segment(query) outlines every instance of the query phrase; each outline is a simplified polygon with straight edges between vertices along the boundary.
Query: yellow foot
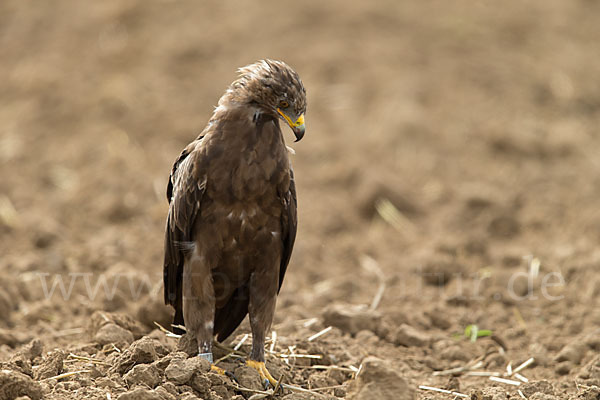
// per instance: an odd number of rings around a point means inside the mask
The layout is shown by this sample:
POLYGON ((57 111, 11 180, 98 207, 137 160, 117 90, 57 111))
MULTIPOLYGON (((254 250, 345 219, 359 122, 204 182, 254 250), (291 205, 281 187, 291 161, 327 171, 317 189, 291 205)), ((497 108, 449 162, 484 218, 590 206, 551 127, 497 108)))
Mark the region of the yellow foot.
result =
POLYGON ((266 380, 274 387, 277 385, 277 380, 273 378, 273 377, 269 372, 266 367, 264 362, 261 362, 252 360, 248 360, 247 359, 246 364, 251 367, 258 371, 263 381, 266 380))
POLYGON ((224 370, 224 369, 217 366, 213 364, 211 364, 211 371, 221 375, 227 375, 227 371, 224 370))
POLYGON ((213 364, 211 364, 211 371, 220 375, 226 376, 233 380, 237 382, 237 380, 233 374, 233 373, 230 372, 213 364))

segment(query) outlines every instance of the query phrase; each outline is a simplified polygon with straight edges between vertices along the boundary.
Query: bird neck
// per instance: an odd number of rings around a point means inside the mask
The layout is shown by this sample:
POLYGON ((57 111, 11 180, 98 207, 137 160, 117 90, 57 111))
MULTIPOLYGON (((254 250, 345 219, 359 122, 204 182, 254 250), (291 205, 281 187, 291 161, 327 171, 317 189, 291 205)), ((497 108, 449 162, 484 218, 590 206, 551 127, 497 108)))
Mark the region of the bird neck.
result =
POLYGON ((243 76, 231 84, 223 95, 219 100, 218 105, 220 107, 228 108, 240 106, 245 106, 252 108, 260 109, 263 114, 269 115, 278 118, 274 101, 275 97, 272 87, 263 85, 258 79, 251 79, 247 76, 243 76))

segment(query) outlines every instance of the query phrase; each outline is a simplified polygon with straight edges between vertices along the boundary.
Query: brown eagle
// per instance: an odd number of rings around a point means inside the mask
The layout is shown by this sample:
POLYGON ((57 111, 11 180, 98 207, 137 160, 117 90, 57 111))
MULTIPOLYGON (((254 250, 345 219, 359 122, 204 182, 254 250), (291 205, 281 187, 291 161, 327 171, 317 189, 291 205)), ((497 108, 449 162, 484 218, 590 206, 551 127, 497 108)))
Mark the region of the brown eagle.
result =
POLYGON ((196 337, 200 356, 212 361, 212 342, 215 334, 220 342, 227 338, 249 313, 253 340, 251 353, 247 364, 258 370, 262 378, 277 383, 265 367, 264 348, 265 336, 272 323, 276 301, 291 255, 297 228, 297 203, 293 172, 279 122, 283 120, 290 126, 298 141, 303 137, 305 130, 306 91, 297 73, 282 61, 263 60, 239 69, 240 76, 227 89, 202 133, 184 149, 173 165, 167 189, 167 197, 170 204, 166 225, 164 271, 164 301, 175 308, 174 325, 184 325, 188 333, 196 337))

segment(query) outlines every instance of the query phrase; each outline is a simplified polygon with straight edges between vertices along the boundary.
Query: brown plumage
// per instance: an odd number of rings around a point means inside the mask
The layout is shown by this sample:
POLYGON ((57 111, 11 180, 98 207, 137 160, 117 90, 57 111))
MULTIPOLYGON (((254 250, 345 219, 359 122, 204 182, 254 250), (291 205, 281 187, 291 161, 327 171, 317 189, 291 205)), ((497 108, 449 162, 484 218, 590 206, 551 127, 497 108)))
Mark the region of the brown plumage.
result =
POLYGON ((174 324, 185 325, 187 331, 196 337, 200 355, 211 360, 213 334, 220 341, 228 337, 249 313, 254 345, 248 363, 257 368, 263 377, 274 381, 264 366, 264 340, 272 321, 276 301, 291 254, 296 234, 296 194, 292 169, 278 119, 288 122, 298 140, 304 135, 305 90, 299 76, 283 62, 264 60, 240 69, 240 76, 227 88, 204 131, 185 148, 174 164, 168 184, 167 195, 170 205, 166 227, 164 273, 165 302, 175 308, 174 324))

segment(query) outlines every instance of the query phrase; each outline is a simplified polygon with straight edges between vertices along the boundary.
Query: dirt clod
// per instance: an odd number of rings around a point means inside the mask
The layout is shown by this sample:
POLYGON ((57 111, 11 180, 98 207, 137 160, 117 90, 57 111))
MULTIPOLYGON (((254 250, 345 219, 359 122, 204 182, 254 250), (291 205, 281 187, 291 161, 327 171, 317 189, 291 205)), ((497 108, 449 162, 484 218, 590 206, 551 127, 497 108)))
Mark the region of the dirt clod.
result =
POLYGON ((390 363, 375 357, 368 357, 362 361, 363 368, 359 376, 348 394, 348 399, 359 400, 379 399, 384 400, 412 400, 415 394, 414 390, 402 376, 398 374, 390 363))
POLYGON ((11 370, 6 370, 2 369, 0 372, 0 399, 13 399, 22 396, 27 396, 34 400, 38 400, 42 398, 42 390, 40 384, 36 382, 30 377, 20 372, 11 370))
POLYGON ((584 357, 589 347, 584 343, 578 340, 570 343, 563 347, 554 360, 558 362, 569 361, 576 365, 579 364, 584 357))
POLYGON ((548 394, 540 393, 536 393, 529 397, 530 400, 557 400, 559 399, 555 396, 548 394))
MULTIPOLYGON (((170 381, 176 384, 181 385, 188 383, 191 379, 194 373, 207 373, 210 369, 210 364, 206 359, 199 357, 185 358, 179 357, 171 360, 165 371, 166 378, 170 381)), ((177 353, 181 355, 185 353, 177 353)))
POLYGON ((161 353, 165 347, 161 343, 154 339, 145 337, 138 340, 133 343, 123 352, 114 356, 116 358, 112 367, 111 370, 123 374, 131 369, 134 365, 141 364, 151 363, 155 361, 159 358, 158 349, 161 353))
POLYGON ((186 392, 182 394, 180 398, 182 400, 202 400, 194 394, 190 392, 186 392))
POLYGON ((566 375, 570 373, 573 370, 574 366, 572 362, 567 360, 568 361, 564 361, 557 364, 554 369, 557 374, 560 375, 566 375))
POLYGON ((465 267, 457 261, 451 256, 438 255, 424 266, 421 272, 422 279, 426 284, 434 286, 443 286, 455 278, 461 279, 465 271, 465 267))
POLYGON ((198 345, 196 339, 192 335, 188 334, 183 334, 177 343, 177 351, 181 352, 185 352, 189 357, 194 356, 198 354, 198 345))
POLYGON ((124 347, 129 344, 133 342, 134 338, 131 332, 117 325, 112 323, 108 323, 100 328, 94 337, 95 341, 102 345, 110 344, 114 344, 118 347, 124 347))
POLYGON ((418 330, 407 324, 402 324, 393 334, 393 340, 395 344, 403 346, 410 347, 414 346, 419 347, 425 346, 429 344, 431 340, 430 336, 426 333, 418 330))
POLYGON ((309 387, 314 388, 321 388, 335 386, 339 384, 338 382, 327 373, 322 373, 316 374, 310 376, 308 381, 309 383, 309 387))
POLYGON ((487 387, 489 388, 484 388, 482 391, 481 400, 506 400, 508 399, 507 392, 505 389, 497 387, 487 387))
POLYGON ((525 384, 520 387, 521 390, 525 396, 529 397, 536 393, 548 394, 549 395, 554 395, 554 390, 553 386, 550 382, 545 380, 530 382, 525 384))
POLYGON ((117 400, 163 400, 160 394, 153 390, 142 388, 136 388, 136 389, 122 394, 117 397, 117 400))
POLYGON ((596 400, 600 399, 600 387, 596 386, 593 386, 586 388, 575 398, 578 400, 596 400))
POLYGON ((46 379, 57 375, 63 372, 63 362, 67 356, 65 352, 61 350, 55 350, 47 355, 39 366, 34 375, 36 380, 46 379))
POLYGON ((257 370, 248 366, 243 365, 235 369, 234 375, 238 382, 244 387, 245 387, 257 390, 263 390, 263 385, 262 380, 257 370))
POLYGON ((354 335, 360 331, 364 330, 377 331, 381 321, 381 316, 379 312, 369 310, 362 306, 336 304, 331 306, 330 306, 323 311, 324 324, 333 326, 344 332, 354 335))
POLYGON ((473 358, 474 354, 471 349, 466 349, 461 346, 455 345, 453 346, 449 346, 442 349, 440 353, 441 358, 446 360, 453 361, 468 362, 473 358))
POLYGON ((0 345, 7 345, 14 348, 18 345, 23 344, 33 339, 29 336, 25 333, 16 331, 12 331, 5 329, 0 329, 0 345))
POLYGON ((193 373, 193 375, 189 385, 202 396, 205 397, 209 394, 211 386, 211 382, 209 378, 205 374, 200 372, 193 373))
POLYGON ((155 389, 155 391, 160 396, 162 400, 176 400, 176 395, 168 391, 162 386, 159 387, 155 389))
POLYGON ((33 377, 32 367, 30 362, 28 358, 24 355, 20 353, 16 353, 10 360, 9 363, 0 363, 0 367, 5 367, 8 369, 14 369, 27 375, 33 377))
POLYGON ((33 361, 36 358, 42 355, 43 349, 43 345, 40 339, 35 338, 21 349, 19 353, 24 355, 29 361, 33 361))
POLYGON ((140 364, 134 366, 130 371, 126 373, 123 377, 125 381, 128 385, 132 386, 139 383, 149 386, 151 388, 155 388, 161 381, 161 372, 155 365, 149 364, 140 364))
POLYGON ((435 327, 440 329, 445 330, 451 327, 451 323, 444 311, 438 308, 436 308, 425 312, 425 314, 430 320, 431 324, 435 327))
POLYGON ((581 379, 590 380, 596 380, 600 381, 600 356, 596 356, 596 357, 589 361, 580 371, 579 376, 581 379))

